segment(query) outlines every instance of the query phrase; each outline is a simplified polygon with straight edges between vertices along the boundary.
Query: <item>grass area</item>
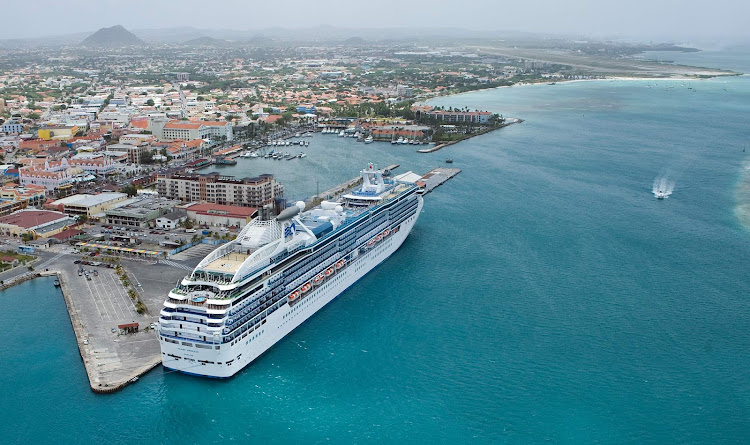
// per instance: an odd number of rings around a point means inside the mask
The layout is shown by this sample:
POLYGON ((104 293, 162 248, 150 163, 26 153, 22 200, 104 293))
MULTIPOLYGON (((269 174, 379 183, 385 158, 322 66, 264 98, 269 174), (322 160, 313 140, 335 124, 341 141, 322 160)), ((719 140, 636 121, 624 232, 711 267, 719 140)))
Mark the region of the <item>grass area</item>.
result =
POLYGON ((21 263, 24 263, 36 259, 36 257, 31 255, 20 254, 15 251, 9 250, 0 251, 0 257, 12 257, 16 259, 21 263))

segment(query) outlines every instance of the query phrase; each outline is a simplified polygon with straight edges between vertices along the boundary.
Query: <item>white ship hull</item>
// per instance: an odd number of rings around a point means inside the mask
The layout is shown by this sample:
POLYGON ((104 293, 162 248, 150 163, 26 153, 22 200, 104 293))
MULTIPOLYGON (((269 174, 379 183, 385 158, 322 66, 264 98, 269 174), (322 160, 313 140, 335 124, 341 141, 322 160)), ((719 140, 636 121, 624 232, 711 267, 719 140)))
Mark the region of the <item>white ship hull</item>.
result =
POLYGON ((228 343, 214 345, 211 349, 195 347, 192 342, 182 341, 177 343, 161 341, 162 361, 165 368, 195 375, 217 378, 227 378, 234 375, 261 355, 303 322, 386 259, 399 248, 409 234, 421 211, 423 203, 421 196, 415 214, 401 223, 397 232, 388 237, 332 275, 319 285, 314 287, 293 305, 285 304, 268 316, 263 324, 234 344, 228 343))

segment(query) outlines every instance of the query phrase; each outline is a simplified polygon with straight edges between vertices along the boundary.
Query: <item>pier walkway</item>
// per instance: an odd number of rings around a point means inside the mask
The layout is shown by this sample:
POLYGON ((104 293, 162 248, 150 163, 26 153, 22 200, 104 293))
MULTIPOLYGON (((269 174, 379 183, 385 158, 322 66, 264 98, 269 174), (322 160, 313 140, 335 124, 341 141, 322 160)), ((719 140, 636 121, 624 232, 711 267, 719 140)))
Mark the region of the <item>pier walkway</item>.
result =
POLYGON ((423 176, 422 175, 421 181, 424 185, 424 194, 426 194, 448 181, 461 172, 461 169, 449 168, 435 168, 423 176))

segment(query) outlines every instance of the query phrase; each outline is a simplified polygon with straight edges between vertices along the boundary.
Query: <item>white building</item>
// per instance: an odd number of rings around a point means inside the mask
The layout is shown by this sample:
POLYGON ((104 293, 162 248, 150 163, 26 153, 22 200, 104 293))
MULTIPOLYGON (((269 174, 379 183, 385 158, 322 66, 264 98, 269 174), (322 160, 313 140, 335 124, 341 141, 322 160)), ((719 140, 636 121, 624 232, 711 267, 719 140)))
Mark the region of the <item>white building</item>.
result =
POLYGON ((179 223, 184 221, 188 218, 184 210, 176 210, 166 214, 159 217, 155 220, 156 227, 169 230, 170 229, 174 229, 178 227, 179 223))
POLYGON ((120 144, 133 145, 139 145, 143 143, 147 143, 154 138, 153 136, 148 134, 129 134, 120 136, 119 141, 120 144))
POLYGON ((20 134, 23 127, 21 123, 13 120, 8 120, 0 126, 0 132, 8 134, 15 133, 20 134))
POLYGON ((226 141, 231 141, 233 138, 233 126, 230 122, 220 121, 200 121, 207 129, 209 134, 212 139, 219 139, 224 135, 226 141))

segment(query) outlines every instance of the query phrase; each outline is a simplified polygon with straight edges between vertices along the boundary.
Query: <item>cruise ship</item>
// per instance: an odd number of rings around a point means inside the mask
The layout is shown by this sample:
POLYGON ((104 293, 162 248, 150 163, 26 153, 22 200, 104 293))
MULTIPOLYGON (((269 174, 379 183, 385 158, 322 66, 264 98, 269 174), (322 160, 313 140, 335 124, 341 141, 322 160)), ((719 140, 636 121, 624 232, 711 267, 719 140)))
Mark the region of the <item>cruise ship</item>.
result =
POLYGON ((397 250, 411 231, 421 211, 423 200, 414 184, 386 178, 371 163, 361 174, 361 183, 331 201, 325 201, 306 212, 303 201, 283 210, 273 220, 257 218, 243 228, 236 239, 219 247, 203 259, 169 294, 161 311, 158 326, 163 366, 167 369, 200 376, 226 378, 234 375, 397 250))

